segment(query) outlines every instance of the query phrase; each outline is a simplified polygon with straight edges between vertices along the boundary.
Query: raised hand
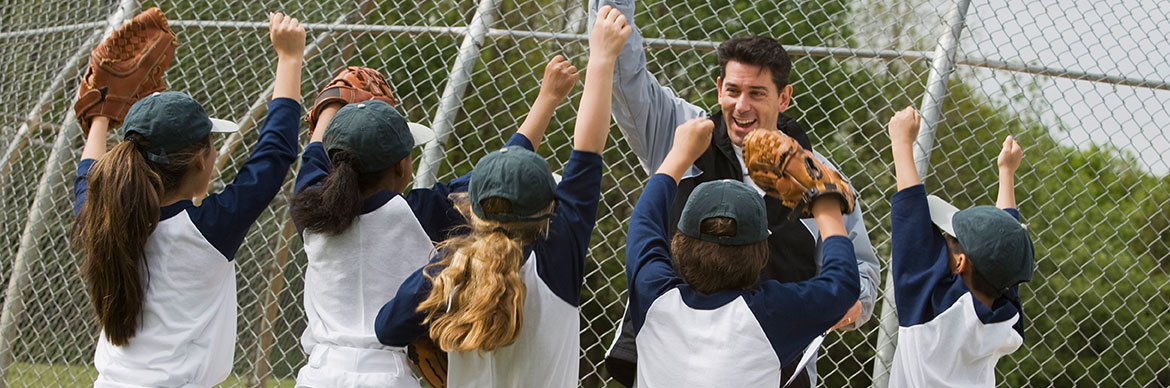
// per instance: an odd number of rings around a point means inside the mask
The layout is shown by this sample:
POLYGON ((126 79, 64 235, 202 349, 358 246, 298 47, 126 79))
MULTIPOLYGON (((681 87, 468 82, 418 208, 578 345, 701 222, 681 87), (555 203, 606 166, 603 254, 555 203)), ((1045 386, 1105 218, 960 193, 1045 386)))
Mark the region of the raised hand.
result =
POLYGON ((907 107, 895 113, 891 118, 888 125, 888 129, 892 144, 900 146, 905 146, 912 145, 918 135, 921 117, 916 109, 912 107, 907 107))
POLYGON ((303 65, 303 55, 305 44, 305 30, 298 20, 282 13, 269 13, 270 23, 270 38, 274 48, 278 55, 277 69, 275 74, 274 87, 272 98, 290 98, 301 102, 300 90, 301 72, 303 65))
POLYGON ((676 128, 672 147, 657 172, 668 175, 674 178, 676 183, 681 180, 682 176, 687 170, 708 148, 712 137, 714 122, 706 118, 697 118, 686 121, 676 128))
POLYGON ((270 38, 274 48, 280 58, 302 58, 305 45, 305 29, 297 19, 279 12, 269 13, 270 31, 270 38))
POLYGON ((578 69, 561 55, 556 55, 546 66, 541 84, 540 95, 549 97, 558 103, 567 98, 579 80, 578 69))
POLYGON ((615 9, 607 5, 600 8, 590 38, 590 60, 599 59, 605 59, 616 60, 632 30, 625 16, 615 9))
POLYGON ((997 164, 1001 173, 1014 174, 1019 167, 1021 163, 1023 155, 1023 150, 1013 137, 1010 134, 1005 140, 1001 151, 997 159, 997 164))

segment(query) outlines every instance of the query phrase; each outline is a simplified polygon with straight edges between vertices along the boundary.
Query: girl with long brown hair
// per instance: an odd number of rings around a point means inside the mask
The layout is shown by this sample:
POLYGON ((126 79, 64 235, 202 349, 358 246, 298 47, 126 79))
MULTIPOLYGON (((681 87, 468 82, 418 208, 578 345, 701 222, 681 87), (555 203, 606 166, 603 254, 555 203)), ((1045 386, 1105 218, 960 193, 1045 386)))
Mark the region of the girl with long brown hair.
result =
MULTIPOLYGON (((467 178, 405 192, 412 177, 412 149, 434 138, 427 128, 405 121, 384 77, 374 69, 352 66, 342 71, 319 95, 309 119, 314 128, 297 177, 291 215, 303 238, 308 259, 305 278, 304 303, 308 323, 301 340, 310 361, 298 372, 297 386, 328 387, 418 387, 402 347, 384 345, 377 340, 371 324, 383 303, 393 295, 408 275, 427 263, 434 248, 432 240, 444 240, 454 227, 466 222, 453 208, 447 196, 452 190, 465 191, 467 178), (358 96, 351 100, 337 96, 358 96)), ((576 68, 558 55, 546 67, 541 88, 532 110, 508 144, 528 148, 538 146, 557 106, 564 101, 578 79, 576 68)), ((423 378, 435 385, 441 385, 442 375, 420 362, 423 378)), ((417 353, 422 346, 434 347, 428 343, 412 343, 417 353)))
POLYGON ((469 232, 440 243, 432 262, 407 278, 395 297, 383 306, 375 322, 375 331, 384 345, 403 346, 426 334, 449 356, 448 383, 449 387, 569 387, 577 385, 579 357, 579 297, 584 275, 584 263, 600 197, 602 157, 609 125, 613 64, 630 30, 623 15, 605 6, 593 27, 587 75, 574 135, 574 146, 560 183, 555 183, 547 162, 532 151, 512 146, 486 155, 471 171, 467 196, 457 196, 467 214, 469 232))
POLYGON ((270 15, 270 37, 279 58, 273 97, 255 149, 234 180, 221 193, 209 195, 197 207, 191 199, 207 193, 217 157, 210 133, 236 131, 235 124, 209 118, 202 106, 188 95, 176 92, 156 93, 135 103, 127 112, 120 131, 122 141, 106 153, 106 139, 111 118, 99 115, 93 119, 78 168, 74 192, 77 217, 74 240, 82 252, 81 271, 101 330, 94 361, 99 374, 94 386, 193 386, 208 387, 222 382, 230 373, 235 343, 237 303, 233 259, 249 228, 276 195, 295 156, 299 113, 299 92, 305 32, 297 20, 279 13, 270 15))

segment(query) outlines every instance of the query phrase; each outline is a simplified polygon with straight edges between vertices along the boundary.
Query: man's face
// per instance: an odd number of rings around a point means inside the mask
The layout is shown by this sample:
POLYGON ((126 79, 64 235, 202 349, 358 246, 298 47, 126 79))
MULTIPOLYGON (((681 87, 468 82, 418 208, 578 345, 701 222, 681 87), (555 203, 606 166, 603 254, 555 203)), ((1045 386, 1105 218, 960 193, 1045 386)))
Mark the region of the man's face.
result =
POLYGON ((725 77, 717 80, 717 86, 719 90, 719 102, 722 108, 729 137, 736 146, 742 146, 744 137, 752 130, 759 128, 776 129, 778 115, 787 109, 792 95, 792 85, 787 85, 779 91, 772 79, 771 70, 765 67, 746 64, 732 60, 725 65, 725 77))

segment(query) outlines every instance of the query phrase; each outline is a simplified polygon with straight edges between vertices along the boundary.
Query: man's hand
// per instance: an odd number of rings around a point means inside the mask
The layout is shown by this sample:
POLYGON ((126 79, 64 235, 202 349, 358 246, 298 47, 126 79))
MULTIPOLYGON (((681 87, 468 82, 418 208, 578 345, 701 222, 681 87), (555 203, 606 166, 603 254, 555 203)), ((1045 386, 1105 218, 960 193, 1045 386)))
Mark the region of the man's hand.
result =
POLYGON ((829 330, 835 330, 852 324, 858 320, 861 314, 862 310, 862 305, 860 301, 857 301, 847 312, 837 324, 829 330))
POLYGON ((690 166, 694 164, 695 160, 705 152, 711 141, 714 122, 706 118, 696 118, 687 121, 676 128, 673 145, 657 172, 672 176, 677 183, 690 166))
POLYGON ((569 95, 579 80, 578 69, 574 66, 561 55, 556 55, 545 67, 543 78, 541 82, 540 96, 546 96, 559 104, 562 101, 569 95))
POLYGON ((274 48, 280 59, 302 59, 305 45, 305 30, 298 20, 282 13, 277 12, 269 14, 270 20, 270 38, 274 48))
POLYGON ((897 112, 891 118, 888 125, 888 129, 892 144, 899 146, 911 146, 916 139, 918 133, 921 118, 917 110, 911 106, 897 112))
POLYGON ((590 48, 590 61, 601 59, 616 60, 632 30, 625 16, 615 9, 607 5, 600 8, 589 42, 590 48))
POLYGON ((1023 150, 1010 134, 1004 141, 1002 150, 997 159, 997 164, 1001 174, 1013 175, 1020 165, 1023 157, 1023 150))

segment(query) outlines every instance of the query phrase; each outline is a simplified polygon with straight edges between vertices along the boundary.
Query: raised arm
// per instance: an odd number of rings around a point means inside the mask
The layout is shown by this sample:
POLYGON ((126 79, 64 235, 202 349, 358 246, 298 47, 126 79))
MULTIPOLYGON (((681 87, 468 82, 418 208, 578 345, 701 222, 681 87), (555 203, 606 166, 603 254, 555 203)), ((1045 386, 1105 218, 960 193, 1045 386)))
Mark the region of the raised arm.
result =
POLYGON ((556 55, 545 67, 540 90, 536 99, 533 103, 529 113, 519 128, 518 133, 526 137, 531 144, 533 150, 538 149, 557 107, 565 100, 579 80, 578 70, 561 55, 556 55))
POLYGON ((631 31, 625 16, 613 8, 606 6, 600 9, 590 36, 590 54, 587 66, 585 87, 582 95, 574 132, 574 150, 599 153, 604 149, 608 135, 611 101, 613 69, 619 53, 631 31))
POLYGON ((289 98, 301 102, 300 90, 301 76, 305 43, 305 30, 298 20, 278 12, 270 14, 270 38, 278 57, 278 61, 274 84, 273 99, 282 98, 289 98))
POLYGON ((589 16, 593 19, 602 6, 611 6, 626 16, 631 27, 631 32, 620 52, 614 68, 612 101, 614 105, 612 114, 619 129, 648 174, 656 171, 669 151, 673 141, 675 128, 690 119, 708 116, 704 110, 682 99, 671 89, 660 85, 653 75, 647 71, 642 35, 633 24, 635 9, 635 0, 589 0, 589 16))
POLYGON ((910 187, 922 184, 920 177, 915 165, 913 151, 913 144, 917 136, 921 119, 919 113, 911 106, 895 113, 888 125, 888 129, 891 141, 891 146, 894 159, 897 188, 900 191, 910 187))
POLYGON ((1003 144, 1003 148, 997 159, 997 163, 999 170, 999 186, 996 207, 1003 209, 1013 209, 1017 207, 1014 189, 1014 175, 1021 163, 1023 155, 1023 150, 1010 134, 1005 140, 1003 144))

